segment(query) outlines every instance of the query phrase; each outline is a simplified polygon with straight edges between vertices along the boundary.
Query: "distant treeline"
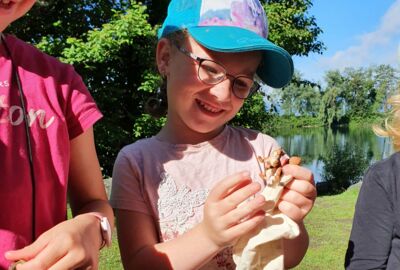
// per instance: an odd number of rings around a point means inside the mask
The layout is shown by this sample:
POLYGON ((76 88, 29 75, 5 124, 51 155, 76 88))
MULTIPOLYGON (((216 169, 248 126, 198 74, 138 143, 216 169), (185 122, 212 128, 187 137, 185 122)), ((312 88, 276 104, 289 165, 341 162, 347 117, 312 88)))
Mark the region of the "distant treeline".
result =
POLYGON ((293 81, 290 85, 282 89, 274 89, 269 100, 270 106, 277 117, 274 121, 281 126, 301 127, 304 126, 316 126, 320 125, 331 126, 353 123, 362 123, 371 122, 384 116, 389 109, 386 103, 388 97, 392 95, 398 91, 400 83, 399 78, 399 70, 389 65, 381 65, 365 68, 347 68, 343 71, 334 70, 326 72, 324 80, 323 86, 304 80, 297 71, 293 81))

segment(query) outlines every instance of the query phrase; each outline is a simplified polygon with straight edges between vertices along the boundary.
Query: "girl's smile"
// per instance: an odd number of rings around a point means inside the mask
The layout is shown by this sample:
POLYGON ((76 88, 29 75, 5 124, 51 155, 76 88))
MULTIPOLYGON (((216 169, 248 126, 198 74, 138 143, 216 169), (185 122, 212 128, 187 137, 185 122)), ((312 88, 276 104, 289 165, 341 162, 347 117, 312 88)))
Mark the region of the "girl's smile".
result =
POLYGON ((198 99, 196 99, 196 102, 199 106, 200 110, 201 110, 205 113, 211 116, 217 116, 223 112, 223 109, 216 107, 210 104, 205 102, 198 99))
POLYGON ((10 0, 1 0, 0 3, 0 10, 10 10, 15 4, 15 2, 10 0))

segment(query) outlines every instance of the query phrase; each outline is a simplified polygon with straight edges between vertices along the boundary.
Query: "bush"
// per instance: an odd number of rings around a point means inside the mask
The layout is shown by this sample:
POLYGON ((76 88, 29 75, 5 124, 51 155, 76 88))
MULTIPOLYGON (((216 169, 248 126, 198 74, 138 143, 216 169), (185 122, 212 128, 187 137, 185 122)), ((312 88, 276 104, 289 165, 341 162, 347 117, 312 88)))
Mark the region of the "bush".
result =
POLYGON ((355 147, 349 144, 346 144, 341 146, 335 144, 333 147, 325 156, 321 156, 318 158, 324 162, 324 170, 322 174, 322 177, 329 188, 326 193, 335 194, 343 192, 351 185, 356 183, 361 180, 365 170, 369 165, 372 157, 370 153, 366 153, 361 149, 355 147))

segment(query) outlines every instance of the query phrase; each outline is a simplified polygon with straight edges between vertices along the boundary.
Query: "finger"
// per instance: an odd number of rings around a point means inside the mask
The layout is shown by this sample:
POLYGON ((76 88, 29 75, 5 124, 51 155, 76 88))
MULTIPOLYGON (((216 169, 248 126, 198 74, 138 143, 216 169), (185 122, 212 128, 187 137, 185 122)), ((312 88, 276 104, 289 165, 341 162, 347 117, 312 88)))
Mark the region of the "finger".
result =
POLYGON ((315 200, 316 196, 317 196, 317 192, 316 188, 314 184, 305 180, 301 180, 295 179, 294 180, 288 183, 285 187, 285 189, 286 189, 298 192, 300 194, 310 199, 315 200))
POLYGON ((241 205, 235 209, 226 214, 222 219, 226 221, 227 227, 230 227, 244 221, 252 216, 256 213, 262 210, 265 204, 265 197, 261 195, 257 195, 255 198, 241 205))
POLYGON ((47 242, 43 240, 39 236, 39 239, 30 245, 18 250, 8 251, 5 254, 5 258, 10 261, 15 261, 22 260, 27 261, 33 258, 40 252, 45 248, 47 242))
POLYGON ((296 222, 301 222, 305 217, 308 213, 310 211, 307 211, 290 202, 286 201, 280 200, 277 205, 278 205, 278 209, 284 214, 296 222))
POLYGON ((225 197, 229 196, 237 191, 250 184, 254 182, 250 179, 246 179, 246 180, 240 182, 236 185, 229 189, 227 191, 224 197, 227 198, 225 197))
POLYGON ((281 161, 281 166, 284 166, 288 164, 289 162, 289 158, 287 156, 283 156, 282 158, 281 156, 280 163, 281 161))
POLYGON ((283 173, 283 174, 292 176, 296 179, 306 180, 307 181, 313 184, 314 184, 314 179, 312 171, 304 167, 302 167, 297 165, 289 164, 282 167, 283 173))
POLYGON ((55 263, 49 270, 54 270, 75 269, 98 269, 98 265, 96 260, 90 261, 85 260, 85 254, 83 250, 80 251, 70 252, 55 263))
POLYGON ((313 207, 314 201, 315 200, 310 199, 295 191, 289 190, 285 190, 282 194, 280 199, 281 201, 285 201, 295 205, 299 208, 308 213, 311 209, 313 207))
POLYGON ((240 184, 243 184, 243 182, 247 182, 247 183, 251 181, 249 172, 240 172, 235 174, 234 174, 223 179, 223 180, 216 184, 216 185, 211 191, 208 197, 210 200, 215 201, 222 199, 234 191, 235 191, 235 187, 240 184))
POLYGON ((259 211, 261 212, 258 212, 253 216, 234 226, 233 226, 227 230, 227 234, 233 239, 238 238, 243 235, 253 230, 254 229, 265 220, 265 214, 263 211, 259 211))
POLYGON ((226 197, 220 202, 218 203, 221 205, 221 209, 223 214, 236 208, 242 203, 261 190, 261 186, 259 183, 255 182, 251 182, 246 185, 242 187, 226 197))
POLYGON ((39 253, 35 257, 18 267, 18 270, 42 269, 48 269, 54 264, 62 257, 65 255, 66 251, 57 245, 51 244, 50 244, 39 253))

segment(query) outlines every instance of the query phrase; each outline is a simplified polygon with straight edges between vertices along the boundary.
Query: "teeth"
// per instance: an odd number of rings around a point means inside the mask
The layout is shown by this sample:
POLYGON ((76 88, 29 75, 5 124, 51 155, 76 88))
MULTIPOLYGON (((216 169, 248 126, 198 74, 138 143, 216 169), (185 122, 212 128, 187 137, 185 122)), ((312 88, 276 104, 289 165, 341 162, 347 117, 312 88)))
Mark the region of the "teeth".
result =
POLYGON ((2 3, 4 4, 8 4, 12 1, 10 0, 2 0, 2 3))
POLYGON ((214 113, 218 113, 219 112, 223 110, 217 109, 206 104, 201 101, 199 101, 200 105, 207 110, 214 113))

